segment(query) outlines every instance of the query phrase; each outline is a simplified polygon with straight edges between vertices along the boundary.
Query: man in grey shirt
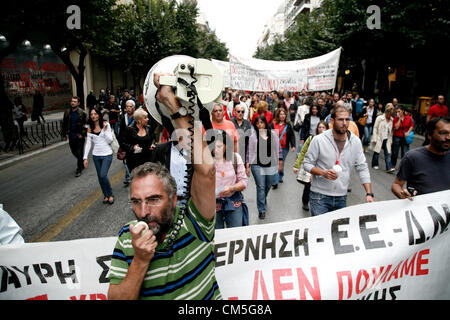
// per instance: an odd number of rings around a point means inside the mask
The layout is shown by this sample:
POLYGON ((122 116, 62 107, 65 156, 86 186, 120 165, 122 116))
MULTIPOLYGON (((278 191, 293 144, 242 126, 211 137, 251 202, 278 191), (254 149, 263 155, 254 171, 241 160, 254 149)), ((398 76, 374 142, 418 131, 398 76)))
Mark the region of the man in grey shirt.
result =
POLYGON ((358 137, 352 134, 348 131, 348 126, 350 119, 350 113, 346 107, 342 106, 337 106, 331 112, 330 129, 312 139, 311 143, 305 156, 303 165, 305 170, 313 175, 311 186, 310 200, 311 214, 315 216, 346 207, 347 192, 350 181, 350 176, 353 166, 358 174, 366 193, 365 202, 374 202, 374 196, 372 192, 370 175, 364 154, 361 142, 358 137))

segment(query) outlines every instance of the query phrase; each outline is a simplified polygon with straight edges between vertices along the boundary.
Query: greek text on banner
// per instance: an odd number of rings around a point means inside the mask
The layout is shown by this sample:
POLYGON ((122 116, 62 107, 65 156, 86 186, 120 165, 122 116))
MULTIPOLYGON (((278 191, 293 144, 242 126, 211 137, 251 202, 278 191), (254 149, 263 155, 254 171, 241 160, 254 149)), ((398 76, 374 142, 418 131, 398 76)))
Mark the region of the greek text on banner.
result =
MULTIPOLYGON (((450 275, 446 267, 450 264, 450 238, 448 230, 450 219, 450 190, 416 197, 414 201, 398 200, 370 203, 350 207, 320 216, 284 222, 218 230, 215 237, 216 277, 224 299, 336 299, 366 299, 370 300, 391 299, 450 299, 450 275)), ((0 246, 0 299, 106 299, 111 256, 117 237, 43 243, 0 246)))

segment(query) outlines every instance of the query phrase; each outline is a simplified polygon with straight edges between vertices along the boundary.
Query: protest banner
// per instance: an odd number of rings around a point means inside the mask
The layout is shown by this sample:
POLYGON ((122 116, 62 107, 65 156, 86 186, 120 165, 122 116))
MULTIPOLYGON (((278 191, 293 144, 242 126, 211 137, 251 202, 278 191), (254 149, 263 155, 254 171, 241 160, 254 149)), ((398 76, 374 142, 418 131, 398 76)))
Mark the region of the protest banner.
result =
POLYGON ((308 59, 289 61, 274 61, 239 57, 230 54, 230 87, 233 89, 256 91, 268 91, 277 90, 300 91, 304 89, 311 91, 331 90, 335 88, 337 74, 339 63, 341 48, 340 48, 321 56, 308 59))
MULTIPOLYGON (((450 260, 450 239, 448 229, 450 218, 450 190, 415 197, 414 201, 396 200, 363 204, 339 210, 320 216, 284 222, 218 230, 215 238, 216 276, 223 298, 233 300, 305 299, 328 300, 364 299, 368 300, 415 299, 450 299, 450 275, 447 270, 450 260)), ((110 262, 116 237, 45 243, 0 246, 0 299, 68 299, 77 300, 106 299, 110 262)))
POLYGON ((217 60, 215 59, 211 59, 212 63, 218 67, 223 73, 224 85, 224 87, 228 88, 231 86, 230 79, 230 63, 226 61, 217 60))

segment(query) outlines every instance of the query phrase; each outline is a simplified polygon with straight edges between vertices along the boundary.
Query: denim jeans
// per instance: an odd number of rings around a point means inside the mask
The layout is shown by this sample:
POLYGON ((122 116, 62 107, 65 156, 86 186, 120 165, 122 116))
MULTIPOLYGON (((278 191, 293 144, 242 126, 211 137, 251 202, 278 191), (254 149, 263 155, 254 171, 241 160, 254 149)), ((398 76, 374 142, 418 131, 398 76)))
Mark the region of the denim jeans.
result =
MULTIPOLYGON (((386 170, 390 170, 392 168, 391 157, 391 156, 388 150, 387 149, 387 139, 385 139, 383 140, 382 149, 384 153, 386 168, 386 170)), ((379 153, 375 152, 373 154, 372 163, 372 167, 380 165, 379 164, 379 153)))
POLYGON ((401 147, 401 158, 403 158, 405 154, 409 151, 409 146, 406 142, 405 138, 401 137, 393 136, 392 153, 392 167, 396 167, 397 160, 398 158, 399 150, 401 147))
POLYGON ((123 161, 124 166, 125 170, 125 179, 126 181, 130 180, 131 174, 129 169, 126 163, 126 161, 123 161))
POLYGON ((235 208, 235 210, 231 212, 227 211, 227 212, 220 211, 216 212, 216 221, 215 228, 217 229, 221 229, 225 228, 225 223, 227 228, 238 227, 243 225, 243 211, 242 204, 239 208, 235 208))
POLYGON ((285 160, 287 156, 288 152, 289 154, 289 149, 287 148, 282 148, 282 154, 283 160, 282 171, 278 173, 278 171, 275 175, 274 179, 273 184, 278 184, 280 180, 282 180, 284 176, 284 170, 285 160))
POLYGON ((311 216, 315 216, 319 215, 346 207, 346 203, 347 195, 343 196, 329 196, 318 193, 311 191, 310 194, 310 204, 311 216))
POLYGON ((258 212, 266 212, 266 204, 265 204, 267 196, 271 188, 275 174, 270 175, 265 173, 265 168, 261 167, 257 165, 251 165, 251 171, 255 181, 257 194, 257 204, 258 212))
POLYGON ((371 136, 373 131, 373 127, 372 124, 366 124, 364 127, 363 132, 364 130, 363 144, 364 146, 368 146, 369 145, 371 136))
POLYGON ((107 176, 110 167, 112 162, 112 155, 102 156, 95 156, 94 154, 93 159, 96 169, 98 178, 100 186, 104 195, 104 197, 109 197, 113 196, 112 189, 110 182, 107 176))

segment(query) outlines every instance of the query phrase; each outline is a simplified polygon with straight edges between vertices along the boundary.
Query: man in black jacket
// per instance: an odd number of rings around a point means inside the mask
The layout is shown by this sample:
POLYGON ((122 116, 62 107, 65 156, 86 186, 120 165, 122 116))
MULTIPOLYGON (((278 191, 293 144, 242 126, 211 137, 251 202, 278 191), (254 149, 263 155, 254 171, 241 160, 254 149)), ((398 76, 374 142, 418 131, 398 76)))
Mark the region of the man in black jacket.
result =
POLYGON ((84 169, 83 160, 84 145, 87 132, 87 116, 85 112, 79 107, 80 103, 80 98, 75 96, 71 100, 71 108, 66 110, 63 117, 62 132, 61 132, 63 140, 67 142, 67 135, 69 138, 69 145, 72 153, 77 159, 77 168, 75 173, 75 177, 79 177, 84 169))

